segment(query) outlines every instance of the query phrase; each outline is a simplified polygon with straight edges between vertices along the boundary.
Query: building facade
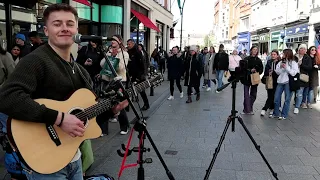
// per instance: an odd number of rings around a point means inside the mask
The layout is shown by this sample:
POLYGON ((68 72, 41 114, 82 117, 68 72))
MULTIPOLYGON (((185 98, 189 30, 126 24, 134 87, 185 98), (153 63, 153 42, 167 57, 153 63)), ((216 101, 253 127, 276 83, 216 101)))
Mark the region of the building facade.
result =
MULTIPOLYGON (((46 38, 43 32, 43 28, 44 24, 42 18, 43 11, 51 4, 56 3, 67 3, 76 8, 79 16, 79 33, 87 35, 96 35, 109 37, 115 34, 123 35, 124 41, 126 41, 131 38, 144 45, 148 52, 152 51, 157 47, 161 46, 165 49, 169 48, 170 36, 170 29, 173 24, 173 16, 171 12, 171 0, 114 0, 110 1, 100 0, 44 0, 39 2, 31 9, 29 9, 13 6, 12 11, 12 22, 13 35, 16 33, 24 33, 26 36, 31 31, 37 30, 44 39, 46 38)), ((5 11, 3 6, 0 2, 0 42, 2 46, 6 47, 7 38, 5 20, 5 11)))

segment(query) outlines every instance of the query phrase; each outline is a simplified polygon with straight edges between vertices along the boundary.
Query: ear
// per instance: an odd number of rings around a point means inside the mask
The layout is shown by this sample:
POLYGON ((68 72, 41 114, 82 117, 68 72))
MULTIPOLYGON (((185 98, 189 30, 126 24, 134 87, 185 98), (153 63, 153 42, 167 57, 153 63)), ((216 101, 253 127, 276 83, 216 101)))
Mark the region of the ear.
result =
POLYGON ((44 28, 44 32, 47 37, 48 37, 48 29, 45 25, 43 28, 44 28))

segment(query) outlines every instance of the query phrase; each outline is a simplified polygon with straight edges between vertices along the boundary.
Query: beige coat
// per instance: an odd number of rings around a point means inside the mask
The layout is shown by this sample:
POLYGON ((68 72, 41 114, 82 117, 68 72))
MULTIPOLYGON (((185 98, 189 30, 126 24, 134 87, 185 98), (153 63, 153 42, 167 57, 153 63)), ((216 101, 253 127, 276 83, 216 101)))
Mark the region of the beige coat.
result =
MULTIPOLYGON (((120 48, 118 49, 118 53, 116 57, 117 58, 119 58, 119 65, 118 69, 116 69, 118 75, 122 77, 122 81, 126 81, 126 67, 128 64, 129 59, 129 55, 124 49, 123 52, 123 56, 120 48)), ((102 79, 106 81, 110 81, 113 79, 104 75, 102 75, 102 79)), ((103 69, 105 62, 105 58, 103 58, 100 63, 100 64, 103 69)), ((106 54, 109 56, 111 56, 111 53, 109 52, 106 54)))
POLYGON ((210 53, 207 53, 205 57, 204 73, 204 79, 208 80, 209 79, 216 79, 216 74, 213 74, 213 63, 215 55, 215 53, 212 54, 210 58, 210 53))
POLYGON ((1 86, 8 77, 14 70, 15 66, 15 63, 13 59, 12 58, 11 54, 7 52, 6 55, 0 54, 0 88, 1 86))

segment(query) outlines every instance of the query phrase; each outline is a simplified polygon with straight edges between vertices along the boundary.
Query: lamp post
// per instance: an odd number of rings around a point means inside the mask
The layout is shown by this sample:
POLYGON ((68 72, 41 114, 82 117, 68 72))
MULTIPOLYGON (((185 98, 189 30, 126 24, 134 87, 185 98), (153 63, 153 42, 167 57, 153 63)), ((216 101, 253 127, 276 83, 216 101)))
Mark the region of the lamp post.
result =
POLYGON ((182 51, 182 35, 183 21, 183 13, 185 2, 185 0, 183 2, 182 7, 181 4, 180 0, 178 0, 178 5, 180 10, 181 20, 181 25, 180 40, 180 48, 182 51))

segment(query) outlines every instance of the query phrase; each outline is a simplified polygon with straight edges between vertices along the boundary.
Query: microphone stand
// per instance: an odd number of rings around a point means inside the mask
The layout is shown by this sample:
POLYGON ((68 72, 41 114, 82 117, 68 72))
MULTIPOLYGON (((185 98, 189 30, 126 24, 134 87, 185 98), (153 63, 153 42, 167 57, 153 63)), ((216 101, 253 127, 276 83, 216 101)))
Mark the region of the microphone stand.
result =
MULTIPOLYGON (((167 175, 170 180, 175 180, 175 179, 165 163, 159 151, 151 137, 146 127, 146 120, 140 117, 132 101, 131 100, 129 95, 125 88, 125 87, 121 81, 116 81, 120 84, 119 85, 122 90, 125 97, 128 101, 136 117, 136 121, 134 127, 135 130, 140 133, 139 134, 138 136, 140 140, 140 137, 144 134, 146 135, 148 139, 156 153, 161 163, 165 170, 167 175)), ((143 152, 147 152, 149 150, 144 147, 144 140, 141 145, 140 159, 138 171, 137 180, 145 180, 143 163, 147 163, 151 163, 142 159, 143 155, 143 152)), ((114 77, 118 77, 116 71, 110 61, 107 55, 107 51, 103 47, 101 44, 101 52, 102 52, 105 59, 105 61, 108 65, 114 77)), ((134 149, 128 151, 132 152, 132 151, 136 152, 135 149, 137 148, 132 148, 134 149)), ((130 87, 135 91, 135 90, 134 86, 130 87)), ((127 149, 128 147, 124 148, 127 149)))
POLYGON ((232 106, 231 115, 227 118, 227 122, 225 127, 218 144, 213 155, 213 157, 207 170, 205 176, 204 180, 208 180, 214 164, 220 150, 222 144, 224 140, 230 124, 232 124, 232 132, 235 132, 235 119, 237 119, 242 126, 257 150, 263 159, 275 179, 278 180, 277 173, 275 173, 271 166, 265 157, 261 150, 259 145, 258 145, 249 131, 245 125, 242 118, 239 116, 237 116, 238 111, 236 109, 235 111, 236 95, 236 89, 237 83, 240 79, 236 78, 235 79, 221 87, 217 89, 217 91, 221 91, 229 85, 232 84, 231 89, 232 87, 232 106))

